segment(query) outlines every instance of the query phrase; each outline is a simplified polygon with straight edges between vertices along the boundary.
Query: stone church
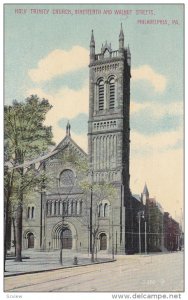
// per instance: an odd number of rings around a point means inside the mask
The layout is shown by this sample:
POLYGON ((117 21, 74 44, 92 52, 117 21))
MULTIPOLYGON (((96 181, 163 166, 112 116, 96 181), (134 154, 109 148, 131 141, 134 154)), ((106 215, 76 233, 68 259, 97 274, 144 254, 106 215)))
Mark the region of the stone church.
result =
POLYGON ((50 179, 39 193, 37 190, 27 202, 23 210, 23 249, 31 248, 44 250, 53 249, 71 249, 75 251, 90 252, 94 239, 96 251, 103 251, 119 253, 125 253, 136 247, 138 242, 133 233, 136 222, 134 212, 140 209, 142 203, 133 197, 130 192, 129 185, 130 121, 130 89, 131 67, 131 55, 129 47, 125 47, 123 30, 121 25, 119 36, 119 46, 117 50, 112 50, 111 45, 106 42, 102 45, 100 54, 95 52, 95 42, 93 30, 91 34, 90 47, 89 80, 89 109, 88 132, 88 155, 71 139, 71 125, 67 124, 65 137, 41 164, 41 169, 45 170, 50 179), (113 197, 97 197, 92 188, 97 184, 101 185, 110 184, 115 192, 113 197), (90 187, 86 194, 81 184, 84 180, 89 182, 90 187), (88 166, 85 170, 83 166, 88 166))

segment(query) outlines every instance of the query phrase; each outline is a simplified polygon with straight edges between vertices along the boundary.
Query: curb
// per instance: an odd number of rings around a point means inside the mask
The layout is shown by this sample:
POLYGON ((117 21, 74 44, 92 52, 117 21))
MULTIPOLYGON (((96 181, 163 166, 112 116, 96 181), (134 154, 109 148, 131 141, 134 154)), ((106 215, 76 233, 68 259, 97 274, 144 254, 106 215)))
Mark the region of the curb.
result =
MULTIPOLYGON (((6 257, 6 260, 15 260, 16 257, 14 256, 10 256, 6 257)), ((26 256, 22 257, 22 259, 30 259, 30 257, 29 256, 26 256)))
POLYGON ((116 260, 115 258, 114 260, 110 260, 102 262, 96 262, 92 263, 82 264, 67 266, 56 268, 44 270, 30 271, 21 273, 9 274, 4 273, 4 277, 6 278, 7 277, 11 277, 24 275, 31 274, 47 272, 51 272, 52 271, 65 269, 77 267, 87 266, 101 264, 113 262, 117 261, 116 260))

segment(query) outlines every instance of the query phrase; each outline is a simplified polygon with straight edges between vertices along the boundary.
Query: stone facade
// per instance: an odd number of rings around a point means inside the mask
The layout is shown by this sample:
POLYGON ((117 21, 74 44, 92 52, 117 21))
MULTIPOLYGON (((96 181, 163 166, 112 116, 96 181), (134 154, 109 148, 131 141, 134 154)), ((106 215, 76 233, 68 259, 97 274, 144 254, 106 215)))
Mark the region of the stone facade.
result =
MULTIPOLYGON (((107 182, 112 184, 117 191, 117 196, 111 200, 110 206, 113 211, 113 236, 115 236, 115 245, 117 253, 125 253, 126 236, 125 231, 126 215, 126 205, 128 205, 130 196, 129 185, 129 140, 130 130, 129 126, 130 94, 130 61, 131 57, 129 48, 124 48, 124 35, 121 27, 119 38, 119 48, 115 51, 111 49, 111 44, 106 43, 103 45, 99 54, 95 54, 95 41, 93 31, 91 37, 90 45, 89 102, 88 142, 88 151, 90 167, 93 172, 93 178, 94 182, 107 182)), ((109 235, 111 233, 105 232, 109 235)))
MULTIPOLYGON (((91 36, 90 47, 89 82, 89 109, 88 132, 88 155, 71 139, 70 124, 67 124, 65 137, 41 164, 40 170, 45 172, 47 179, 40 191, 34 191, 24 203, 23 212, 23 249, 32 248, 44 250, 61 248, 90 253, 93 246, 94 251, 105 251, 117 254, 134 253, 146 249, 152 251, 159 251, 164 249, 164 227, 169 231, 169 226, 163 224, 163 214, 160 208, 152 202, 146 184, 140 199, 130 194, 129 182, 130 122, 130 71, 131 56, 129 47, 124 48, 124 36, 122 27, 119 36, 119 48, 115 51, 111 49, 111 44, 105 43, 98 54, 95 53, 95 43, 93 31, 91 36), (145 220, 140 215, 143 211, 145 220)), ((11 232, 14 237, 14 225, 11 232)))
POLYGON ((33 193, 32 197, 32 201, 26 203, 23 212, 23 248, 31 248, 47 250, 48 249, 60 249, 63 235, 63 248, 77 250, 88 251, 88 202, 81 188, 80 183, 83 179, 85 175, 78 167, 76 164, 78 160, 81 165, 87 161, 87 154, 77 146, 68 134, 56 148, 53 154, 41 164, 41 169, 44 169, 47 177, 43 190, 33 193), (34 207, 34 214, 30 208, 34 207))
POLYGON ((95 45, 94 36, 92 31, 90 44, 89 107, 88 136, 88 156, 72 139, 70 133, 70 124, 67 124, 67 131, 66 136, 56 148, 54 153, 41 166, 45 171, 50 180, 43 191, 33 193, 32 198, 25 206, 23 210, 23 248, 33 247, 39 249, 60 249, 63 231, 63 248, 72 249, 80 251, 90 251, 94 240, 96 251, 105 250, 110 252, 125 253, 126 247, 126 223, 130 223, 126 218, 126 205, 128 207, 130 201, 129 180, 129 131, 130 83, 130 49, 124 47, 124 36, 122 27, 119 35, 119 48, 115 51, 111 49, 111 45, 106 42, 101 49, 101 53, 95 55, 95 45), (115 192, 114 197, 100 196, 93 190, 86 193, 81 187, 81 183, 84 179, 94 185, 103 186, 110 184, 115 192), (88 171, 80 171, 77 166, 78 160, 88 164, 88 171))

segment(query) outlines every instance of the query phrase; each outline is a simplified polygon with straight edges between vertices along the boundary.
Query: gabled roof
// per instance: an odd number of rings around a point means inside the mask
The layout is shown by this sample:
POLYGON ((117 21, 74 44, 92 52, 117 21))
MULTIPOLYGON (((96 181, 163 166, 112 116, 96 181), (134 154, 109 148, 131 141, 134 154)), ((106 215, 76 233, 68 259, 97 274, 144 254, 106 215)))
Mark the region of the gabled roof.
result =
POLYGON ((10 161, 4 163, 5 167, 7 167, 9 169, 26 168, 30 167, 29 166, 38 164, 39 166, 40 167, 44 161, 45 161, 52 157, 69 146, 75 150, 76 150, 76 152, 84 158, 87 158, 88 155, 87 154, 84 150, 80 148, 76 142, 71 138, 70 131, 70 125, 68 121, 66 129, 66 135, 60 143, 50 152, 44 155, 42 155, 32 160, 24 162, 24 164, 16 165, 16 166, 10 161))
POLYGON ((59 152, 58 148, 57 150, 53 150, 53 151, 47 154, 43 155, 40 156, 32 160, 28 161, 26 161, 22 164, 16 165, 14 167, 13 162, 9 161, 5 163, 5 167, 6 166, 10 169, 12 169, 26 168, 31 167, 29 166, 34 165, 38 163, 39 163, 39 165, 44 161, 49 158, 53 156, 59 152))
POLYGON ((78 146, 78 144, 70 137, 72 136, 66 135, 64 139, 57 145, 53 151, 55 152, 56 151, 61 151, 61 149, 63 150, 66 146, 70 146, 77 151, 75 152, 79 152, 80 155, 86 157, 87 157, 87 153, 82 149, 78 146))

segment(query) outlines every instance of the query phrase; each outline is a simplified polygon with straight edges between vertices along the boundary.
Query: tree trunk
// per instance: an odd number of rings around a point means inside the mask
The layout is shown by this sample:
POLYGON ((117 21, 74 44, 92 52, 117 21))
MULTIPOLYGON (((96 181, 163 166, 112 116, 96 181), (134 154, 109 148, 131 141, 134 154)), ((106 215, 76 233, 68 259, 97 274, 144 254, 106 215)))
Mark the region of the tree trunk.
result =
POLYGON ((16 218, 12 217, 12 221, 13 231, 13 236, 14 250, 14 254, 16 258, 16 232, 15 219, 16 218))
POLYGON ((94 262, 95 260, 94 254, 95 252, 95 237, 93 237, 93 241, 92 250, 91 261, 94 262))
MULTIPOLYGON (((10 207, 11 209, 10 197, 12 192, 13 182, 13 176, 14 172, 12 172, 10 177, 6 188, 4 192, 4 271, 6 271, 5 268, 6 262, 6 258, 9 239, 10 237, 10 244, 11 242, 11 234, 9 237, 9 228, 11 231, 11 224, 10 207), (10 225, 10 229, 9 227, 10 225)), ((7 175, 7 169, 4 170, 4 175, 7 175)))
POLYGON ((10 241, 11 243, 10 236, 11 225, 10 210, 10 201, 9 197, 6 201, 5 205, 4 222, 4 270, 5 272, 5 267, 6 261, 7 251, 10 247, 10 241))
POLYGON ((7 247, 7 243, 6 239, 7 235, 7 225, 8 209, 8 201, 6 198, 5 202, 4 206, 5 205, 4 220, 4 272, 6 271, 5 268, 6 263, 7 247))
POLYGON ((16 256, 15 261, 20 262, 22 261, 22 210, 23 212, 22 206, 22 202, 23 204, 22 198, 20 202, 20 203, 17 209, 16 218, 16 242, 15 240, 16 244, 16 256))

